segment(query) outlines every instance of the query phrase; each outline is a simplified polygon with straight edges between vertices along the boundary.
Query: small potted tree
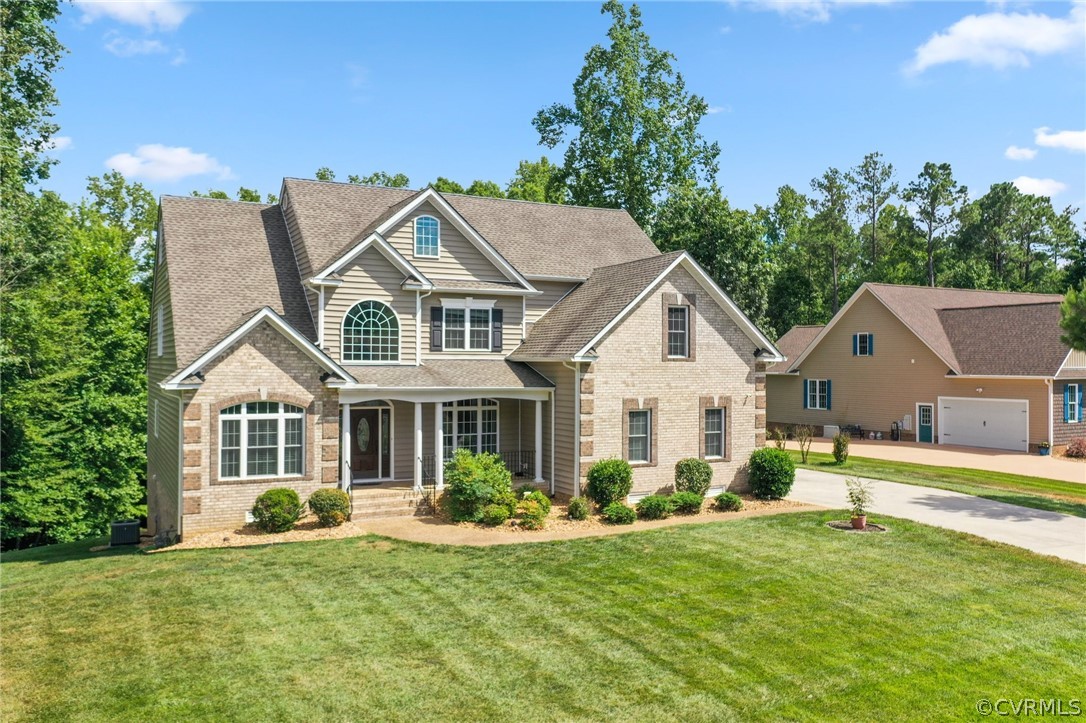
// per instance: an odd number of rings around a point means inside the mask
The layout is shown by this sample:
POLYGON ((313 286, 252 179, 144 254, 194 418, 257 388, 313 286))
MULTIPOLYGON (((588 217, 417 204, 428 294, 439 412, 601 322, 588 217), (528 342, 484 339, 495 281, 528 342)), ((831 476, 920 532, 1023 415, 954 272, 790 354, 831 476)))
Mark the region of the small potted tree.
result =
POLYGON ((1041 456, 1049 456, 1051 451, 1051 447, 1050 443, 1046 441, 1043 441, 1038 444, 1038 454, 1041 456))
POLYGON ((867 518, 867 512, 872 502, 873 498, 869 482, 864 482, 857 478, 848 478, 846 482, 848 500, 851 507, 851 523, 853 528, 859 530, 866 530, 867 518))

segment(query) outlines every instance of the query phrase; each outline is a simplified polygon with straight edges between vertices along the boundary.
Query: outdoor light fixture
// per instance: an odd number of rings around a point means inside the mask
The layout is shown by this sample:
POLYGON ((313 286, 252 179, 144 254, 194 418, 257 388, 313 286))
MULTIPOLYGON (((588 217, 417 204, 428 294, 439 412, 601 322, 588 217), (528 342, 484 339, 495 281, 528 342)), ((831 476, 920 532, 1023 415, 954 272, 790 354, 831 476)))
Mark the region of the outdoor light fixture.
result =
POLYGON ((983 388, 981 387, 977 387, 975 390, 978 394, 983 392, 983 388))
POLYGON ((328 372, 326 372, 321 374, 319 378, 322 383, 327 381, 332 375, 328 372))
POLYGON ((201 371, 195 371, 194 376, 198 378, 201 382, 205 381, 205 377, 203 372, 201 371))

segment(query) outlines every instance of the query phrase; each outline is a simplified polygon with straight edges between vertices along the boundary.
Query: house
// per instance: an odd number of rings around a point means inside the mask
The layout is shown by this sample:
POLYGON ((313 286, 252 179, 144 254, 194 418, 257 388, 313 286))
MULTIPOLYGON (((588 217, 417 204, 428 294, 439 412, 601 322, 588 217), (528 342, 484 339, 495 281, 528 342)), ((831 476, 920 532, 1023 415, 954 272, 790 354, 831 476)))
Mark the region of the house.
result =
POLYGON ((258 494, 272 487, 294 487, 304 499, 319 487, 402 489, 415 496, 443 489, 443 463, 459 448, 499 453, 514 476, 554 494, 579 495, 591 463, 613 455, 633 464, 635 497, 668 487, 680 458, 699 456, 711 462, 719 488, 743 486, 745 459, 765 438, 764 366, 783 357, 686 252, 661 254, 626 212, 357 185, 285 179, 277 205, 167 196, 161 200, 149 349, 148 498, 150 531, 164 537, 240 525, 258 494))
POLYGON ((820 435, 826 427, 855 425, 867 432, 881 432, 888 440, 893 422, 899 425, 902 440, 1025 451, 1045 442, 1055 446, 1086 435, 1082 397, 1086 379, 1086 353, 1074 352, 1060 342, 1060 296, 866 283, 862 285, 827 325, 794 327, 777 342, 788 361, 773 364, 767 369, 768 426, 812 425, 820 435))

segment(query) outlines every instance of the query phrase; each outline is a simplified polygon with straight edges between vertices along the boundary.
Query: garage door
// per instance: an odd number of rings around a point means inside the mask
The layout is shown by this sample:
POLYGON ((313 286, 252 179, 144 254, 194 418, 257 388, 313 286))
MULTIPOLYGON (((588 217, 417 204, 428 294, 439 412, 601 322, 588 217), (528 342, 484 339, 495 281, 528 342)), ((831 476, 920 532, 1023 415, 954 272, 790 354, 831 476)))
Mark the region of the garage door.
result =
POLYGON ((948 444, 1023 451, 1028 450, 1028 403, 1024 400, 995 400, 952 398, 939 398, 940 413, 938 435, 940 444, 948 444))

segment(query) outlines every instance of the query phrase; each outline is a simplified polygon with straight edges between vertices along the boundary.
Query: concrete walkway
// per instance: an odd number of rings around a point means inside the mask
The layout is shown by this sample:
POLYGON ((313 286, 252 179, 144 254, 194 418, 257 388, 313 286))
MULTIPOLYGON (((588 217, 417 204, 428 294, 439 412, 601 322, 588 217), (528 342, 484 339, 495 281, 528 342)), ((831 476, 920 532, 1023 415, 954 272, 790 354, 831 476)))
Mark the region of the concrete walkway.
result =
MULTIPOLYGON (((1049 456, 1045 457, 1018 452, 970 447, 853 439, 850 444, 850 454, 854 456, 939 466, 967 468, 1007 473, 1086 484, 1086 462, 1049 456)), ((832 453, 832 442, 824 440, 815 440, 810 447, 812 451, 832 453)), ((789 441, 788 449, 797 449, 795 441, 789 441)))
MULTIPOLYGON (((994 501, 950 491, 872 479, 874 500, 871 512, 890 515, 966 533, 1017 546, 1042 554, 1086 564, 1086 519, 994 501)), ((834 508, 848 508, 844 475, 797 468, 795 485, 787 499, 834 508)))

